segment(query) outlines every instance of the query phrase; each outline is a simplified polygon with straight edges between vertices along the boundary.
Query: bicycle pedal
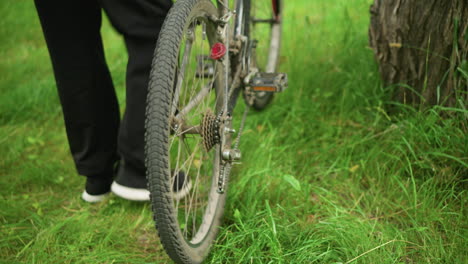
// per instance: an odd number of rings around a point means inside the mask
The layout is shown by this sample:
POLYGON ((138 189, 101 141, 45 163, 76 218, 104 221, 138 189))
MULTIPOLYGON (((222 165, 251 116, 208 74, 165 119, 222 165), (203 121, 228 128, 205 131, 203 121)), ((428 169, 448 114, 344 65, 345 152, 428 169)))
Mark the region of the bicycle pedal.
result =
POLYGON ((288 86, 288 81, 286 73, 257 73, 251 80, 249 84, 253 91, 260 92, 281 92, 285 90, 288 86))
POLYGON ((195 74, 196 78, 212 78, 214 75, 214 61, 207 55, 201 55, 197 56, 197 65, 196 72, 195 74))

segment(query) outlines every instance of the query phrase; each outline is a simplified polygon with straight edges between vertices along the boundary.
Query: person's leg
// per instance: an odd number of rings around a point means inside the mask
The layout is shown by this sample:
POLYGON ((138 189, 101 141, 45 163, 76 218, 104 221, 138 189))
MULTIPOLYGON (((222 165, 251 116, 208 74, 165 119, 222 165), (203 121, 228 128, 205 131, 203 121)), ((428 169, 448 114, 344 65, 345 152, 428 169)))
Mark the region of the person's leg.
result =
POLYGON ((70 148, 79 174, 89 176, 86 188, 91 194, 108 193, 112 179, 114 164, 118 160, 117 149, 117 136, 119 124, 119 109, 112 81, 105 60, 100 33, 101 19, 101 9, 97 1, 71 0, 67 1, 57 0, 35 0, 36 7, 42 27, 51 58, 60 100, 62 106, 70 148))
POLYGON ((115 194, 131 200, 149 200, 149 193, 146 189, 147 185, 145 176, 144 153, 144 130, 145 106, 149 77, 154 49, 159 32, 166 15, 172 5, 172 0, 100 0, 102 5, 114 27, 123 35, 129 55, 126 79, 126 108, 119 132, 118 146, 119 152, 122 158, 116 180, 112 187, 115 194), (125 189, 115 189, 116 185, 125 189))

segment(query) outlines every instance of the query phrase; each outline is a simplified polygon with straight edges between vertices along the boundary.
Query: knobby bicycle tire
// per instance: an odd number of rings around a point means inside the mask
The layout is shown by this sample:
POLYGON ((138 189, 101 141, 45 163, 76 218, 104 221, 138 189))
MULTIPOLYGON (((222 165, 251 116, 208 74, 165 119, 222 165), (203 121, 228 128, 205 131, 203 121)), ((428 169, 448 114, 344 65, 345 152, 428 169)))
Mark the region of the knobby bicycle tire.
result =
MULTIPOLYGON (((182 104, 184 100, 188 101, 186 109, 192 101, 197 102, 191 96, 191 92, 186 92, 187 98, 181 98, 183 89, 188 89, 189 85, 183 86, 178 90, 179 73, 186 72, 183 65, 192 66, 187 62, 181 62, 181 55, 183 49, 189 49, 189 57, 192 48, 183 47, 181 43, 188 40, 189 28, 194 27, 193 31, 199 32, 197 25, 202 23, 208 34, 210 46, 214 41, 210 34, 214 34, 215 25, 211 19, 217 16, 217 8, 208 0, 179 0, 173 6, 164 23, 159 36, 153 59, 153 66, 151 70, 146 113, 146 162, 148 183, 151 196, 151 201, 154 218, 161 242, 168 255, 177 263, 201 263, 206 256, 218 232, 225 205, 225 194, 216 193, 216 180, 220 170, 220 143, 212 146, 211 154, 212 159, 203 164, 204 156, 200 158, 202 165, 207 164, 208 171, 212 171, 211 181, 208 191, 206 210, 203 214, 199 229, 194 231, 187 231, 190 221, 198 222, 197 215, 193 216, 194 220, 186 220, 185 224, 180 218, 179 200, 174 200, 174 169, 172 149, 176 143, 178 149, 184 148, 195 151, 199 143, 195 143, 191 146, 184 146, 185 135, 179 136, 172 123, 175 115, 184 111, 180 109, 173 110, 173 104, 182 104), (174 144, 171 140, 176 137, 180 137, 179 141, 174 144), (212 169, 208 166, 212 162, 212 169)), ((215 61, 214 76, 212 82, 213 88, 207 92, 214 95, 215 99, 211 99, 211 95, 205 96, 209 100, 207 107, 214 100, 213 116, 218 115, 223 107, 220 99, 224 94, 224 90, 220 88, 223 80, 224 73, 220 63, 215 61)), ((175 160, 179 163, 179 156, 187 155, 190 160, 190 166, 182 164, 178 170, 184 170, 183 166, 189 167, 185 172, 185 179, 191 177, 192 166, 198 154, 184 154, 184 150, 178 150, 175 160)), ((209 115, 209 111, 202 112, 196 105, 198 118, 202 119, 209 115)), ((196 135, 190 140, 197 141, 196 135)), ((197 177, 201 175, 199 167, 197 177)))

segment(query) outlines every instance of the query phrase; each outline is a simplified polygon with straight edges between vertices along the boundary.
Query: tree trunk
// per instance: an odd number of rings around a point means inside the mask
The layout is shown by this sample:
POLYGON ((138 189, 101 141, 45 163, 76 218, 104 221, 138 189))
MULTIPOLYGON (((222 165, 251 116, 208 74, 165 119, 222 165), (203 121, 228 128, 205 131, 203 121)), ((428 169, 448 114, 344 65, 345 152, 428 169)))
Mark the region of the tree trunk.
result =
POLYGON ((371 14, 371 19, 369 32, 370 44, 374 51, 384 85, 392 85, 395 89, 393 95, 394 100, 407 104, 416 105, 432 105, 436 104, 452 106, 461 102, 466 105, 468 86, 468 65, 467 61, 468 49, 468 0, 375 0, 370 10, 371 14))

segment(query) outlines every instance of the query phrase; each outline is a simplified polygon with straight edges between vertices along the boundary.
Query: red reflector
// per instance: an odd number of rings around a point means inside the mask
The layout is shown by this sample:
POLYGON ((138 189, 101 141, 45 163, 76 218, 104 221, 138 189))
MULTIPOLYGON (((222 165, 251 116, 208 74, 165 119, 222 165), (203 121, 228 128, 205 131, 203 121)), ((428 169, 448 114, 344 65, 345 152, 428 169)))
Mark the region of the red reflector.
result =
POLYGON ((212 48, 211 47, 211 52, 210 57, 215 60, 217 60, 221 58, 225 55, 226 51, 226 49, 225 45, 219 42, 215 44, 214 44, 212 48))

